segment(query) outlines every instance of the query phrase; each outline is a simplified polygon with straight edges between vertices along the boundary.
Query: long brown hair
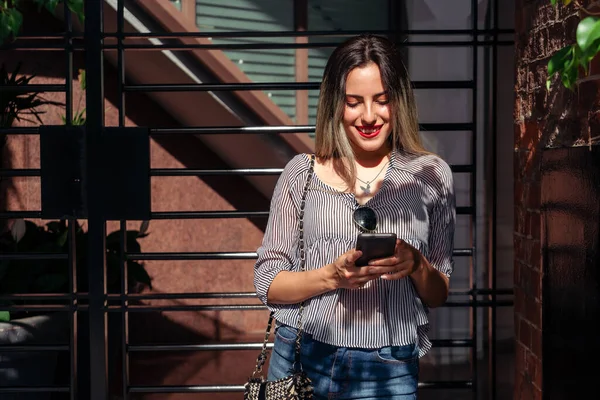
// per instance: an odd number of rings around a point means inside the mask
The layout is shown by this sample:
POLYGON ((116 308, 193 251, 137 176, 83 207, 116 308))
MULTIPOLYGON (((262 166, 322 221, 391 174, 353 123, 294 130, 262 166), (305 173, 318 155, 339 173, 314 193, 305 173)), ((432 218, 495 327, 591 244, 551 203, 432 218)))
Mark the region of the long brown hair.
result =
POLYGON ((342 121, 345 107, 345 93, 347 76, 354 68, 366 66, 370 63, 375 63, 379 68, 383 85, 388 94, 392 120, 391 125, 392 131, 389 138, 391 150, 401 149, 413 153, 427 153, 420 139, 416 106, 410 80, 400 53, 392 41, 380 36, 364 34, 346 40, 333 51, 326 65, 320 89, 316 121, 316 156, 323 160, 332 160, 334 168, 350 189, 354 188, 356 178, 355 155, 344 129, 342 121))

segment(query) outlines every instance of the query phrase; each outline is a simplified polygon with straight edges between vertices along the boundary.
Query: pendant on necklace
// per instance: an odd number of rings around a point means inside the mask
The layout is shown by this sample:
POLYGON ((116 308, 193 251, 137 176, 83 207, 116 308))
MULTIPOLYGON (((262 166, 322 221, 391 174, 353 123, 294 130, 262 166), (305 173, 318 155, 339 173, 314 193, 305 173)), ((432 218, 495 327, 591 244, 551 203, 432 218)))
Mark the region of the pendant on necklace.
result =
POLYGON ((370 183, 367 183, 366 187, 364 186, 360 186, 360 189, 365 193, 363 194, 369 195, 371 194, 370 187, 370 183))

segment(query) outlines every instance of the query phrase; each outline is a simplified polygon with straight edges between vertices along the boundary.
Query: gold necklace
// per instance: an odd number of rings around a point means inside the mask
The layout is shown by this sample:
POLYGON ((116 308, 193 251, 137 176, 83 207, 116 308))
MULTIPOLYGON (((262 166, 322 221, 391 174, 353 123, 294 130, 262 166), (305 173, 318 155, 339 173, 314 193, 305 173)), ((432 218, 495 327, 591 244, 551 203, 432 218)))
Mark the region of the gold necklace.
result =
POLYGON ((381 173, 390 161, 388 160, 374 178, 368 181, 364 181, 357 177, 358 180, 366 185, 367 186, 360 186, 359 184, 360 189, 367 195, 371 195, 370 185, 373 181, 377 179, 377 178, 381 173))

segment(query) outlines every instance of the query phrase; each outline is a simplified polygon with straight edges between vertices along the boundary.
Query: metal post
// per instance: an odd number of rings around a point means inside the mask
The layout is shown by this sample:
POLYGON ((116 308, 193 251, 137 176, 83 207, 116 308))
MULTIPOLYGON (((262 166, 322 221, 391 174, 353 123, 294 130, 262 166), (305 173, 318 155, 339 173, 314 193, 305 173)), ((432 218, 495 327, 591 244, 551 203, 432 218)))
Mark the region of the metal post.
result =
POLYGON ((88 228, 88 265, 89 287, 89 337, 90 389, 88 400, 104 400, 108 399, 107 378, 106 337, 105 290, 105 252, 106 224, 103 213, 101 184, 102 172, 102 161, 101 146, 104 121, 103 62, 103 0, 87 0, 85 4, 85 61, 87 81, 86 101, 87 119, 86 127, 87 143, 86 156, 87 170, 88 228))

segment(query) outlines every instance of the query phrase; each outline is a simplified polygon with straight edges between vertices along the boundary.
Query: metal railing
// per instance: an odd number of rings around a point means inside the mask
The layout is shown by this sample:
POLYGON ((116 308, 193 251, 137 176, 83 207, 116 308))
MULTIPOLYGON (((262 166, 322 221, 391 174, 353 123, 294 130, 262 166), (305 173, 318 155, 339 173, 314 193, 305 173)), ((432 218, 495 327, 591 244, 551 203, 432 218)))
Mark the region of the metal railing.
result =
MULTIPOLYGON (((86 294, 77 290, 76 279, 74 218, 69 219, 69 235, 70 251, 65 254, 35 253, 0 254, 0 260, 62 259, 68 262, 71 277, 69 293, 50 295, 9 295, 0 297, 0 301, 25 300, 34 302, 50 299, 65 302, 63 306, 2 306, 1 311, 59 311, 68 312, 71 330, 68 345, 0 346, 0 352, 69 352, 70 374, 68 385, 52 387, 0 387, 0 394, 52 392, 68 393, 70 399, 104 400, 108 398, 105 328, 108 313, 120 313, 123 330, 121 335, 123 398, 128 399, 132 393, 178 393, 239 392, 243 390, 242 382, 236 385, 192 385, 148 386, 132 385, 129 379, 129 353, 179 351, 259 350, 261 343, 235 343, 167 345, 129 343, 127 327, 129 313, 163 311, 266 310, 262 304, 223 304, 160 306, 138 305, 140 300, 193 299, 251 299, 257 297, 251 292, 135 294, 127 292, 127 260, 252 260, 257 257, 255 251, 197 252, 131 252, 126 249, 126 220, 120 221, 121 241, 121 294, 107 294, 104 286, 106 221, 102 201, 99 151, 104 121, 103 50, 117 50, 118 96, 119 127, 125 127, 125 92, 140 92, 283 90, 299 90, 318 89, 320 82, 175 84, 132 85, 125 82, 125 50, 150 51, 193 49, 221 50, 228 49, 308 48, 337 46, 337 42, 275 44, 267 42, 269 37, 307 37, 350 36, 363 31, 247 32, 160 32, 148 33, 124 32, 124 1, 118 1, 116 33, 103 31, 103 2, 87 1, 85 5, 86 20, 84 34, 74 31, 71 14, 65 6, 65 32, 40 39, 24 35, 14 43, 5 45, 4 49, 42 48, 64 50, 66 62, 65 77, 73 76, 73 54, 85 48, 85 67, 88 79, 86 94, 86 120, 88 181, 86 196, 88 204, 89 257, 87 267, 89 290, 86 294), (186 37, 212 37, 265 38, 265 43, 192 45, 175 43, 161 44, 124 44, 128 38, 154 38, 177 39, 186 37), (87 313, 88 337, 86 341, 75 334, 82 311, 87 313), (103 39, 116 39, 116 44, 104 45, 103 39), (82 381, 81 374, 88 374, 82 381)), ((424 130, 449 132, 456 131, 472 131, 471 160, 477 160, 478 137, 477 133, 478 99, 478 55, 482 48, 492 50, 490 74, 486 76, 485 90, 491 90, 492 103, 488 105, 492 120, 490 134, 495 143, 496 131, 496 63, 498 46, 512 45, 512 41, 499 40, 500 35, 512 31, 498 29, 498 1, 493 1, 491 27, 479 30, 477 19, 478 0, 472 0, 472 29, 433 31, 387 30, 374 33, 387 34, 420 34, 469 35, 471 40, 452 41, 408 42, 405 46, 469 46, 472 50, 472 79, 461 81, 414 81, 415 89, 467 89, 471 91, 473 120, 467 123, 450 123, 420 124, 424 130)), ((480 380, 477 362, 478 332, 477 309, 489 310, 491 317, 489 396, 495 398, 496 351, 495 346, 496 308, 512 305, 512 289, 497 289, 495 257, 490 269, 492 277, 490 288, 479 288, 476 279, 472 279, 470 290, 451 290, 451 296, 467 296, 468 300, 449 300, 443 307, 465 307, 471 309, 472 336, 460 339, 433 339, 433 347, 471 348, 471 380, 419 382, 421 389, 470 389, 476 399, 480 380), (497 296, 508 296, 500 301, 497 296)), ((179 135, 293 134, 314 132, 314 126, 203 127, 150 127, 150 137, 175 137, 179 135)), ((452 166, 453 173, 470 174, 470 205, 457 208, 457 214, 471 216, 472 241, 470 247, 454 249, 454 256, 471 258, 472 277, 476 277, 482 263, 476 259, 477 178, 479 172, 474 164, 452 166)), ((276 176, 282 172, 282 168, 251 168, 223 169, 153 168, 148 171, 152 177, 194 176, 201 177, 222 175, 235 176, 276 176)), ((196 219, 267 218, 268 211, 200 211, 151 211, 150 219, 196 219)), ((72 121, 73 88, 71 78, 63 85, 30 85, 26 87, 5 87, 0 90, 21 90, 28 92, 64 92, 66 96, 66 121, 72 121)), ((44 173, 40 168, 0 170, 0 178, 39 177, 44 173)), ((42 218, 42 211, 2 211, 0 218, 42 218)), ((37 127, 15 127, 1 130, 0 135, 38 135, 37 127)), ((495 199, 492 205, 495 220, 495 199)))

